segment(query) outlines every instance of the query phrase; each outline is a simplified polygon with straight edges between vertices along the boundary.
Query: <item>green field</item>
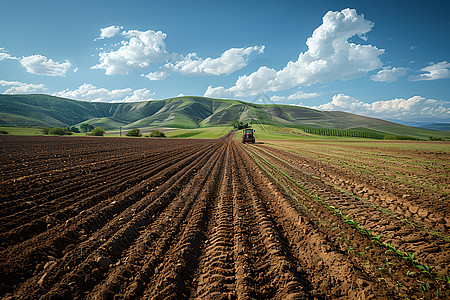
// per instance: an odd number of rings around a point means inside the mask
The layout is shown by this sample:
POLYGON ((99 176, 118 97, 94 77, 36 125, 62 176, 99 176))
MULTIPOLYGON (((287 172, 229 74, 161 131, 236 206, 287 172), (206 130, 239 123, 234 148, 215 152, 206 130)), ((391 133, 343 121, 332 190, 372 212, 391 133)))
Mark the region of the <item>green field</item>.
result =
POLYGON ((381 131, 398 135, 417 137, 417 138, 422 139, 428 140, 430 136, 436 137, 444 139, 450 139, 450 132, 446 131, 442 131, 423 129, 414 127, 404 126, 377 126, 373 127, 373 129, 381 131))
MULTIPOLYGON (((387 147, 414 150, 433 151, 449 151, 450 143, 436 141, 430 142, 426 136, 423 137, 424 141, 417 141, 413 142, 407 141, 387 141, 364 138, 349 137, 325 136, 309 134, 298 128, 294 128, 271 125, 255 124, 251 127, 255 129, 255 134, 256 142, 268 142, 272 140, 296 142, 330 142, 338 144, 352 142, 364 142, 364 145, 378 147, 387 147)), ((212 139, 219 138, 225 135, 233 129, 231 126, 215 126, 189 129, 146 127, 140 128, 143 138, 148 135, 151 130, 156 129, 165 132, 167 138, 181 138, 212 139)), ((43 135, 42 128, 36 127, 6 127, 2 126, 0 130, 6 131, 11 135, 43 135)), ((119 129, 107 130, 105 134, 106 137, 119 137, 119 129)), ((242 130, 237 130, 235 136, 235 140, 240 140, 242 136, 242 130)), ((442 132, 441 136, 436 133, 435 137, 447 138, 448 132, 442 132)), ((81 136, 85 136, 85 133, 73 133, 72 137, 81 136)), ((129 129, 122 129, 122 137, 125 137, 126 133, 129 129)), ((399 135, 407 132, 398 132, 399 135)), ((422 129, 418 129, 418 133, 422 129)))
MULTIPOLYGON (((255 131, 255 137, 257 142, 263 140, 269 140, 292 141, 331 141, 335 140, 338 141, 371 141, 372 139, 352 137, 325 136, 309 134, 300 129, 296 128, 283 127, 271 125, 256 124, 251 126, 255 131)), ((237 138, 241 138, 241 130, 236 133, 237 138)))
POLYGON ((43 135, 42 130, 42 128, 34 127, 0 127, 0 131, 5 131, 9 133, 11 135, 43 135))
POLYGON ((168 138, 195 138, 212 139, 219 138, 225 135, 234 129, 230 126, 218 126, 216 127, 208 127, 192 129, 180 129, 171 131, 165 134, 168 138))

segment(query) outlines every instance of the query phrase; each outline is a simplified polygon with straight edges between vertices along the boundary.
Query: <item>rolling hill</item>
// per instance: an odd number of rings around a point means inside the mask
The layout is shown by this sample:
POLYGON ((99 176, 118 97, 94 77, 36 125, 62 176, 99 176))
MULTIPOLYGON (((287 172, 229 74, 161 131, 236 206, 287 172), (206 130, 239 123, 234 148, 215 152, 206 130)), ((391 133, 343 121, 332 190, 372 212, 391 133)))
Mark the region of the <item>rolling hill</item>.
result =
POLYGON ((106 103, 78 101, 46 95, 2 95, 0 97, 0 126, 19 126, 54 127, 77 126, 83 123, 87 123, 108 129, 119 128, 165 127, 182 128, 193 128, 223 125, 230 125, 235 120, 239 120, 245 123, 250 121, 281 126, 303 125, 317 127, 346 129, 360 127, 369 128, 395 134, 404 134, 408 132, 415 136, 428 137, 429 135, 447 137, 449 133, 410 127, 379 119, 366 117, 344 112, 332 111, 320 111, 304 107, 272 104, 268 105, 249 103, 237 100, 227 100, 202 97, 179 97, 161 100, 129 103, 106 103))

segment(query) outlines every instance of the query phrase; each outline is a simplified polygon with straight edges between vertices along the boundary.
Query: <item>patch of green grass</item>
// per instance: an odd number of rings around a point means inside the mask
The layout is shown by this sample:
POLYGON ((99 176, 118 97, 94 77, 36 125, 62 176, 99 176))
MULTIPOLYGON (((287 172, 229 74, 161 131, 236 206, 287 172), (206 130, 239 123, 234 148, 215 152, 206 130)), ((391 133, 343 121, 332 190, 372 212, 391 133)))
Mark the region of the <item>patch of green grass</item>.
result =
MULTIPOLYGON (((374 139, 353 137, 326 136, 314 135, 307 135, 299 129, 295 128, 283 127, 272 126, 271 128, 278 128, 278 130, 270 131, 265 131, 264 127, 269 125, 252 124, 252 128, 256 129, 255 135, 256 141, 260 140, 265 141, 281 141, 298 142, 300 146, 300 144, 304 142, 336 142, 336 144, 345 144, 348 142, 353 142, 358 143, 362 141, 367 142, 378 141, 374 139), (281 128, 285 128, 291 131, 291 134, 281 130, 281 128)), ((239 130, 238 133, 242 133, 239 130)))
POLYGON ((397 135, 406 135, 428 140, 430 136, 447 139, 450 139, 450 133, 445 131, 431 130, 399 125, 401 126, 378 126, 374 127, 374 129, 390 133, 397 135))
POLYGON ((42 128, 36 127, 0 127, 0 130, 5 131, 9 133, 9 135, 44 135, 42 131, 42 128))
POLYGON ((171 138, 190 138, 203 132, 201 131, 187 131, 189 132, 181 133, 176 135, 172 135, 171 138))
POLYGON ((103 117, 101 118, 93 118, 82 122, 76 125, 78 128, 81 124, 86 123, 92 125, 95 127, 101 127, 107 129, 112 129, 116 128, 123 127, 125 123, 118 122, 108 117, 103 117))
POLYGON ((230 132, 233 128, 230 126, 219 126, 215 127, 205 127, 193 129, 178 129, 166 133, 167 138, 189 138, 210 139, 214 139, 219 138, 225 135, 230 132))

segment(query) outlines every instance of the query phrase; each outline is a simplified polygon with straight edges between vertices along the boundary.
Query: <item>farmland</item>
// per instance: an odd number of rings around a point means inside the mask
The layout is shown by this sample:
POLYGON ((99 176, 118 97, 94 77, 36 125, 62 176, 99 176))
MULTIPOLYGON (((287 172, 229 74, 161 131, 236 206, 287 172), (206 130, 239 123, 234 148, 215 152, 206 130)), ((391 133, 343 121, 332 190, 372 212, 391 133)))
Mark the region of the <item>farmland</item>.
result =
POLYGON ((446 142, 327 140, 305 137, 299 129, 288 129, 280 140, 259 140, 253 145, 242 145, 231 133, 219 139, 132 139, 118 138, 1 136, 0 243, 0 296, 25 299, 54 299, 63 298, 86 299, 250 299, 395 299, 448 298, 450 221, 449 206, 450 143, 446 142))

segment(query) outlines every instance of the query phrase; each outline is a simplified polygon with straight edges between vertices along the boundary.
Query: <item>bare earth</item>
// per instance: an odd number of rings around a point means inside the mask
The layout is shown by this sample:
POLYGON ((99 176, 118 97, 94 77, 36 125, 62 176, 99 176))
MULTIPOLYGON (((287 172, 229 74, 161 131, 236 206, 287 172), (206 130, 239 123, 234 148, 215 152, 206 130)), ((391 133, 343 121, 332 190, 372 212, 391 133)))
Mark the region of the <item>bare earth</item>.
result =
MULTIPOLYGON (((450 297, 445 277, 449 274, 450 256, 449 248, 450 222, 448 191, 450 154, 446 153, 382 150, 392 158, 436 160, 444 163, 437 176, 401 163, 386 165, 383 157, 367 156, 344 150, 315 151, 274 144, 240 145, 231 134, 216 140, 149 139, 1 136, 0 141, 0 297, 7 299, 330 299, 444 299, 450 297), (441 183, 433 187, 407 184, 413 180, 428 177, 441 183), (414 263, 396 255, 387 245, 391 245, 404 253, 414 253, 414 263), (388 176, 402 173, 403 187, 388 176), (349 220, 370 231, 373 237, 360 231, 349 220), (428 274, 416 265, 431 267, 428 274), (338 209, 347 220, 335 213, 338 209)), ((367 150, 361 144, 361 153, 367 150)))

